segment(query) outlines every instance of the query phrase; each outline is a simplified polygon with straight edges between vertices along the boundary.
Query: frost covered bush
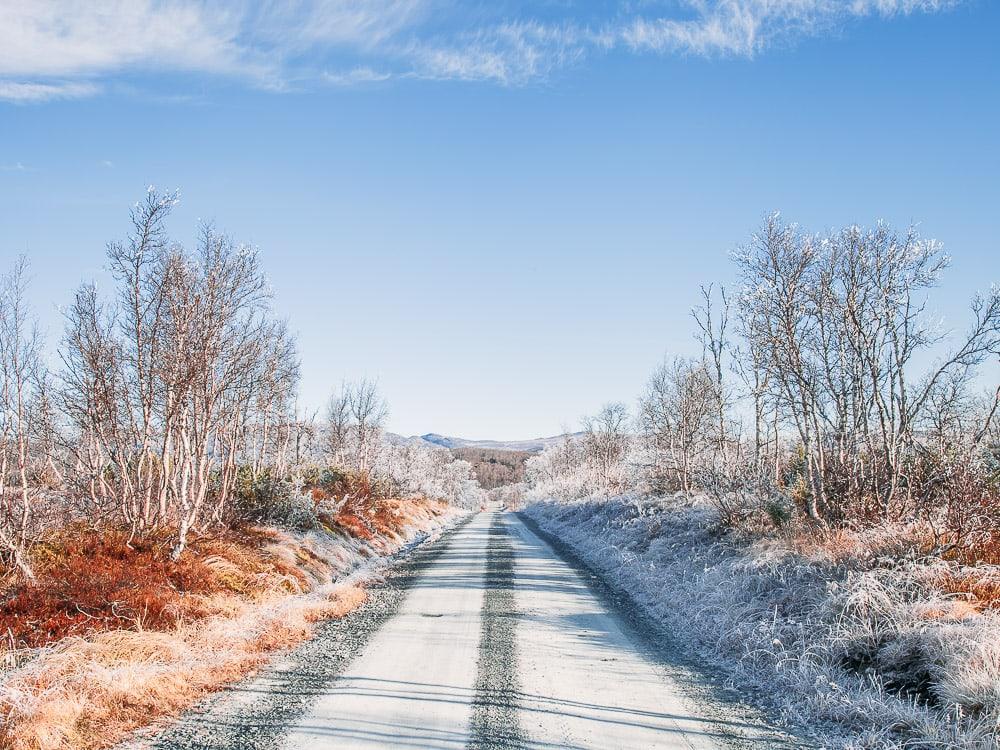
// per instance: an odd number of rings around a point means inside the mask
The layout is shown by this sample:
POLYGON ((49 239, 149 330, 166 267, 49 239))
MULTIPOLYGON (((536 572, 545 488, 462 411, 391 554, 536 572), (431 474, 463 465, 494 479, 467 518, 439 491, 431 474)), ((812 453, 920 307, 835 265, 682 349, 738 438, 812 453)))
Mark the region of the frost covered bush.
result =
POLYGON ((318 522, 315 504, 310 496, 303 491, 299 483, 287 477, 276 477, 267 472, 255 477, 250 472, 245 470, 238 475, 233 497, 232 512, 237 518, 255 523, 271 524, 289 529, 306 530, 315 528, 318 522))
POLYGON ((431 448, 417 443, 394 444, 387 441, 381 446, 373 470, 373 475, 386 481, 401 495, 418 495, 445 500, 453 504, 468 508, 476 507, 485 502, 486 492, 481 488, 469 462, 455 459, 448 450, 431 448))
POLYGON ((466 508, 478 506, 486 497, 468 462, 455 459, 449 451, 434 448, 414 442, 401 442, 383 431, 390 411, 374 380, 362 380, 355 383, 344 383, 331 396, 327 410, 327 420, 321 431, 322 459, 339 472, 351 473, 363 477, 373 485, 384 487, 388 495, 415 495, 444 500, 466 508))
POLYGON ((570 546, 615 586, 630 593, 684 647, 698 653, 727 674, 731 682, 800 726, 808 726, 828 748, 997 748, 1000 719, 1000 617, 997 612, 954 597, 941 588, 940 581, 960 575, 995 576, 999 572, 986 566, 963 569, 955 563, 922 561, 904 553, 906 529, 886 529, 835 535, 826 541, 765 538, 750 545, 720 528, 718 512, 705 502, 619 497, 570 503, 538 502, 525 509, 527 514, 570 546))
POLYGON ((598 491, 596 478, 584 459, 583 448, 579 443, 567 440, 563 443, 545 448, 541 453, 527 460, 525 466, 529 490, 528 499, 538 499, 550 497, 568 500, 583 498, 593 494, 598 491))
POLYGON ((762 529, 785 527, 793 521, 796 515, 796 506, 786 491, 777 485, 770 469, 760 466, 756 461, 732 461, 727 465, 701 466, 693 472, 694 478, 704 497, 717 511, 721 523, 728 527, 745 531, 758 531, 762 529))
POLYGON ((584 439, 567 439, 560 443, 549 447, 526 461, 526 499, 533 500, 555 498, 566 500, 576 500, 599 494, 647 491, 649 487, 651 459, 650 449, 633 436, 627 436, 613 461, 600 462, 594 459, 595 447, 584 439))

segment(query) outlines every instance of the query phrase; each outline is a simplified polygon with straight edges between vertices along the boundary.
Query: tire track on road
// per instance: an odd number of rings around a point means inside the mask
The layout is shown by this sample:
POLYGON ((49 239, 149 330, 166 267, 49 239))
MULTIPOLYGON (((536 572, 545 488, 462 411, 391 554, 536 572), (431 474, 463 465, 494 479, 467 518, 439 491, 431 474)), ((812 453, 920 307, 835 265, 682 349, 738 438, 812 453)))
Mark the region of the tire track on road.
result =
POLYGON ((514 596, 515 572, 515 552, 501 514, 496 513, 491 524, 487 549, 487 560, 479 655, 471 721, 471 736, 467 745, 468 750, 486 750, 526 747, 525 737, 519 723, 519 711, 516 642, 516 629, 519 619, 514 596))

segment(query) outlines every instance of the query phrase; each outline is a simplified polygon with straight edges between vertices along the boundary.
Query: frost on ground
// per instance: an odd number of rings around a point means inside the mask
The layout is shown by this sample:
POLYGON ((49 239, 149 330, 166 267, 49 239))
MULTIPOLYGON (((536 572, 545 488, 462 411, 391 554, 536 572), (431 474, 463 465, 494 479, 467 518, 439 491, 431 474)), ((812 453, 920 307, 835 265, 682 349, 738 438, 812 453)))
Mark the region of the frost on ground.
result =
POLYGON ((827 748, 997 748, 1000 725, 1000 618, 997 611, 949 596, 943 582, 971 574, 997 584, 1000 572, 995 566, 968 567, 904 554, 906 529, 887 529, 837 534, 823 543, 786 538, 744 542, 721 531, 712 508, 683 498, 652 499, 626 496, 573 502, 539 501, 523 511, 546 531, 566 543, 613 586, 629 594, 689 651, 694 652, 728 675, 734 685, 796 725, 807 728, 827 748))

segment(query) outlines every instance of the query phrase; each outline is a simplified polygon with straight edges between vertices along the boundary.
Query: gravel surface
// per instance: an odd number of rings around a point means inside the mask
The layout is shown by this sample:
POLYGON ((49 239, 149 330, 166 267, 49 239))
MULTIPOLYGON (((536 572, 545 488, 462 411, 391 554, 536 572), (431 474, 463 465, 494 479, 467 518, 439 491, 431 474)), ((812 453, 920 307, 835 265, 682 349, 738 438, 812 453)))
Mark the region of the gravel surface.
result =
POLYGON ((491 525, 487 550, 486 587, 483 608, 475 693, 472 707, 471 734, 468 747, 477 750, 492 748, 519 748, 525 746, 523 734, 519 725, 518 702, 518 674, 515 636, 518 617, 514 595, 515 555, 506 526, 500 514, 496 514, 491 525))
POLYGON ((304 714, 313 702, 347 666, 381 627, 398 609, 406 594, 427 566, 432 564, 447 548, 449 539, 466 523, 468 519, 434 539, 398 556, 399 561, 386 571, 383 580, 368 587, 368 601, 345 617, 328 621, 319 627, 317 635, 266 667, 257 675, 207 699, 154 737, 142 736, 122 746, 118 750, 139 750, 144 747, 159 750, 276 750, 288 727, 304 714))

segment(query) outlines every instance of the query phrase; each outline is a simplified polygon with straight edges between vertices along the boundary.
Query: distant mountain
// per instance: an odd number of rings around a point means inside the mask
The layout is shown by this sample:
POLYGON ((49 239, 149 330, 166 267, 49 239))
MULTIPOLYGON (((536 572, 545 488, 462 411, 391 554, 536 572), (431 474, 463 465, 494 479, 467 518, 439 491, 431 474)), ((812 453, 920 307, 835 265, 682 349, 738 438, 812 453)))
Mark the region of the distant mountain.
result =
POLYGON ((512 451, 539 452, 551 445, 559 443, 568 437, 570 440, 579 438, 583 433, 575 433, 517 441, 474 440, 442 435, 435 433, 428 433, 423 435, 410 437, 392 436, 401 442, 409 442, 418 441, 436 447, 449 449, 456 448, 474 448, 512 451))

